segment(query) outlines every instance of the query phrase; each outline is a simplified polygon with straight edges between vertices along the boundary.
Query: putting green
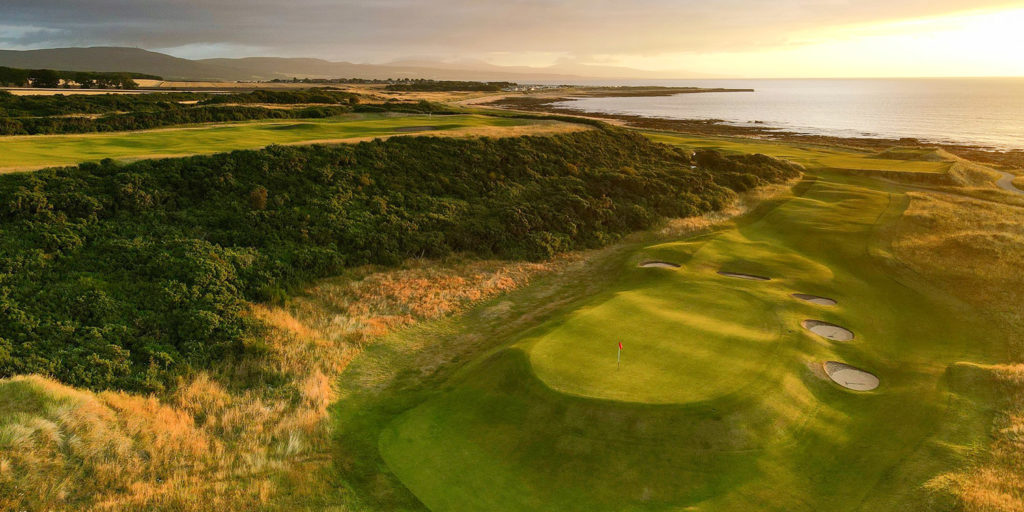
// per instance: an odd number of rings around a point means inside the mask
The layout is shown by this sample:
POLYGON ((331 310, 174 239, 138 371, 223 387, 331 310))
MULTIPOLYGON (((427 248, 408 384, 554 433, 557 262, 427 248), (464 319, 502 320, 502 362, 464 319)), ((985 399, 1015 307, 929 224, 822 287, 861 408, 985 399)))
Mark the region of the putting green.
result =
POLYGON ((779 300, 792 276, 820 283, 833 279, 831 270, 783 246, 753 240, 739 231, 728 231, 700 244, 661 244, 647 249, 666 261, 687 261, 680 270, 670 271, 625 267, 620 286, 607 296, 568 315, 549 333, 525 341, 536 376, 556 391, 590 397, 648 403, 688 403, 730 394, 771 374, 781 334, 787 327, 786 313, 796 306, 791 300, 779 300), (720 268, 774 277, 772 281, 740 280, 718 273, 720 268), (611 357, 621 340, 626 348, 624 364, 614 365, 611 357))
POLYGON ((709 399, 733 392, 757 379, 765 369, 774 366, 772 359, 782 325, 774 314, 775 308, 766 295, 731 286, 720 278, 695 272, 644 272, 648 274, 671 274, 640 278, 631 283, 636 287, 620 291, 596 304, 575 311, 549 333, 528 342, 530 359, 537 376, 554 390, 590 397, 649 403, 684 403, 709 399), (616 365, 616 349, 619 342, 624 344, 624 364, 616 365), (714 365, 724 357, 737 363, 724 368, 714 365))
MULTIPOLYGON (((917 491, 929 478, 962 460, 969 447, 985 438, 988 413, 955 398, 942 384, 946 367, 957 360, 999 360, 1001 339, 993 327, 959 313, 957 302, 892 264, 884 243, 886 230, 902 213, 907 197, 894 185, 822 171, 819 177, 797 186, 798 195, 759 210, 729 228, 686 240, 639 247, 616 262, 603 291, 559 310, 511 338, 496 337, 497 347, 467 364, 443 384, 417 394, 405 390, 348 394, 338 418, 342 425, 364 425, 345 435, 374 437, 381 458, 400 483, 431 510, 906 510, 919 504, 917 491), (885 384, 865 393, 834 385, 821 370, 821 362, 833 360, 868 369, 885 384), (857 332, 857 342, 837 343, 805 331, 800 323, 810 317, 847 326, 857 332), (827 309, 790 296, 796 291, 838 299, 838 304, 827 309), (716 274, 720 269, 773 277, 771 281, 732 279, 716 274), (680 269, 638 268, 638 263, 655 259, 680 263, 680 269), (624 343, 622 367, 615 369, 616 342, 624 343)), ((474 339, 487 339, 497 328, 468 318, 435 333, 415 331, 415 343, 448 340, 470 330, 474 339)), ((537 295, 529 304, 543 308, 546 295, 537 295)))
POLYGON ((137 132, 128 132, 0 137, 0 170, 23 170, 107 159, 129 160, 155 156, 180 156, 259 148, 272 144, 290 144, 323 141, 340 141, 408 134, 422 135, 426 132, 447 132, 451 134, 484 135, 518 134, 516 127, 529 127, 538 133, 570 129, 579 129, 581 125, 544 121, 471 115, 434 116, 413 115, 350 115, 324 119, 273 120, 167 128, 137 132))

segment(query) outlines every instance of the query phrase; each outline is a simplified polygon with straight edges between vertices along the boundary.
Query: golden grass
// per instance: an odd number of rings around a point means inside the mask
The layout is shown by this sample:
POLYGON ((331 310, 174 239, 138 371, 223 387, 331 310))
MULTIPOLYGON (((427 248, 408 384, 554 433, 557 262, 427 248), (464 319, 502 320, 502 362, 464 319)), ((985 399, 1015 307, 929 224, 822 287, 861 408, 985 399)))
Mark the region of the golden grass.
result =
MULTIPOLYGON (((1014 197, 992 196, 1005 202, 939 193, 912 192, 910 204, 899 224, 892 247, 895 256, 914 271, 927 276, 937 286, 956 291, 955 295, 972 303, 1005 328, 1013 361, 1024 361, 1024 342, 1019 335, 1024 332, 1024 239, 1024 206, 1014 197)), ((988 447, 977 454, 975 462, 965 469, 937 476, 926 485, 927 489, 951 501, 957 509, 975 512, 1007 512, 1024 510, 1024 364, 1009 365, 971 365, 985 376, 977 379, 970 387, 989 387, 1000 402, 992 430, 993 440, 988 447)))
POLYGON ((327 408, 335 398, 332 382, 366 343, 387 332, 419 321, 455 314, 477 302, 526 284, 534 277, 572 262, 576 256, 545 263, 412 261, 400 270, 357 269, 348 277, 324 280, 286 307, 251 306, 251 315, 270 328, 251 344, 259 347, 259 355, 226 364, 181 382, 172 395, 156 398, 117 392, 95 393, 77 390, 40 376, 20 376, 0 381, 0 410, 12 415, 0 421, 0 510, 266 510, 289 510, 324 501, 343 501, 322 471, 330 464, 327 408))
POLYGON ((1001 176, 999 173, 986 166, 961 158, 953 156, 954 162, 950 167, 947 173, 957 185, 967 187, 995 187, 995 183, 1001 176))
POLYGON ((565 256, 548 263, 515 263, 496 261, 467 261, 441 266, 429 261, 410 261, 404 269, 388 272, 373 272, 368 269, 356 273, 355 278, 351 277, 324 280, 307 290, 306 296, 294 302, 293 312, 307 323, 330 337, 345 338, 360 343, 417 321, 437 319, 461 311, 471 304, 517 288, 529 282, 531 276, 551 270, 572 260, 574 256, 565 256))
POLYGON ((699 216, 674 219, 669 220, 659 233, 664 236, 679 237, 688 235, 728 223, 734 218, 749 212, 755 206, 765 200, 785 196, 792 187, 800 179, 796 179, 786 183, 769 185, 740 194, 734 202, 718 211, 699 216))
POLYGON ((979 366, 981 370, 986 372, 997 392, 1004 400, 1003 408, 996 416, 992 429, 993 440, 986 452, 979 454, 975 463, 963 470, 938 476, 927 483, 926 488, 936 493, 950 497, 960 509, 971 512, 1010 512, 1024 510, 1024 364, 979 366))
POLYGON ((1007 203, 955 195, 924 192, 909 192, 910 204, 899 224, 899 232, 892 244, 895 256, 920 274, 938 277, 937 284, 956 291, 956 295, 989 309, 1009 314, 1014 322, 1022 322, 1020 305, 1024 303, 1024 233, 1024 207, 1013 198, 1007 198, 1007 203))

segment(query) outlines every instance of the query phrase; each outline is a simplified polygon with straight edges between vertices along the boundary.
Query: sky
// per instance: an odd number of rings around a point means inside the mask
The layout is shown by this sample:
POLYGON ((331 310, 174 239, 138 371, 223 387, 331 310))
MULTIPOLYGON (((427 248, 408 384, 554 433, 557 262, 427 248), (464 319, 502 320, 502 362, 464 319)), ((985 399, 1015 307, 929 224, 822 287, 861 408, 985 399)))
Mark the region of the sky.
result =
POLYGON ((312 57, 363 63, 385 63, 399 60, 484 61, 492 64, 542 67, 550 65, 569 72, 581 65, 621 66, 657 72, 667 78, 698 76, 735 77, 1024 76, 1024 0, 369 0, 1 0, 0 5, 0 49, 26 49, 77 46, 135 46, 187 58, 262 56, 312 57))

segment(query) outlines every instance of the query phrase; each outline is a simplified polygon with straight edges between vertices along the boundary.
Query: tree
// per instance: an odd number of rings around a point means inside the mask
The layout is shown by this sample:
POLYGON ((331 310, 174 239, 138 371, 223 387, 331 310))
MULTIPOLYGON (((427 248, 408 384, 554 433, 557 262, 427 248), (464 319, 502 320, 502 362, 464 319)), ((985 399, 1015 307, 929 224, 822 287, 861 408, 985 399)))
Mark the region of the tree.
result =
POLYGON ((53 70, 47 70, 35 70, 31 72, 32 78, 32 86, 40 88, 55 88, 60 86, 61 80, 60 74, 53 70))

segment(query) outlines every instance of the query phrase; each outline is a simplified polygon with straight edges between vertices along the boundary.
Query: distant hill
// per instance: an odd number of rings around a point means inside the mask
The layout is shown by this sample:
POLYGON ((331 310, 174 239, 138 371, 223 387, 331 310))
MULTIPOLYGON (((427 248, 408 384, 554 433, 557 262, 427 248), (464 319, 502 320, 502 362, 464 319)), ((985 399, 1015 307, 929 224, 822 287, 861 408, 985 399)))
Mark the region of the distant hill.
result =
MULTIPOLYGON (((440 80, 535 81, 567 81, 602 78, 671 78, 664 74, 618 67, 575 65, 564 65, 541 68, 496 66, 485 62, 469 60, 455 63, 447 63, 418 60, 397 62, 381 65, 338 62, 309 58, 254 57, 233 59, 223 58, 190 60, 137 48, 117 47, 87 47, 16 51, 12 50, 0 50, 0 66, 23 68, 40 68, 82 71, 132 72, 158 75, 170 80, 264 80, 294 78, 358 78, 375 79, 398 78, 424 78, 440 80)), ((691 73, 676 78, 694 77, 691 73)))
POLYGON ((218 67, 203 63, 136 48, 112 47, 90 47, 88 48, 64 48, 20 51, 8 50, 0 50, 0 66, 39 69, 58 69, 72 71, 132 72, 162 76, 166 79, 178 78, 199 79, 225 79, 236 80, 249 78, 250 73, 228 67, 218 67))
POLYGON ((525 72, 518 70, 505 70, 497 66, 487 69, 451 68, 440 65, 431 66, 425 63, 400 63, 379 65, 329 61, 320 59, 304 58, 251 57, 230 60, 225 58, 199 60, 194 62, 220 67, 243 69, 253 77, 261 79, 286 78, 353 78, 376 79, 399 78, 423 78, 439 80, 472 80, 495 81, 537 80, 567 80, 583 78, 577 75, 539 71, 525 72))

